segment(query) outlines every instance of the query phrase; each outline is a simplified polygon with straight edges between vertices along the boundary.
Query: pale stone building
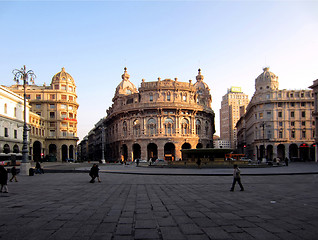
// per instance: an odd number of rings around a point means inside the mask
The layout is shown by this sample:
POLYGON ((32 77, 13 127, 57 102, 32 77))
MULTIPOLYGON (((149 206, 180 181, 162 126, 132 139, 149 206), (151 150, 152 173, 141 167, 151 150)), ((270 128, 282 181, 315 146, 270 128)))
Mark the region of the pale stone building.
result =
POLYGON ((222 97, 220 113, 220 139, 225 142, 229 142, 230 144, 228 148, 236 149, 237 145, 237 133, 236 124, 240 117, 240 108, 243 107, 245 108, 249 103, 248 96, 242 92, 241 87, 231 87, 223 97, 222 97))
MULTIPOLYGON (((24 99, 20 96, 11 91, 7 87, 0 86, 0 161, 15 159, 21 159, 22 155, 23 140, 24 110, 24 99)), ((30 106, 27 105, 26 111, 27 121, 29 118, 30 106)))
POLYGON ((315 161, 318 162, 318 149, 317 145, 318 141, 318 79, 314 81, 312 86, 309 87, 312 89, 313 89, 314 99, 314 110, 312 114, 313 114, 315 125, 315 131, 314 135, 315 141, 314 147, 315 145, 315 161))
MULTIPOLYGON (((139 90, 129 79, 126 67, 122 79, 116 89, 112 105, 107 111, 107 116, 96 124, 88 139, 94 139, 95 145, 96 151, 100 151, 103 141, 101 132, 105 129, 105 137, 104 142, 106 160, 119 160, 132 161, 138 158, 145 160, 153 159, 178 160, 182 158, 180 149, 201 148, 213 148, 214 120, 214 113, 211 108, 211 104, 212 100, 209 88, 203 79, 200 68, 194 85, 190 79, 189 82, 181 82, 176 78, 173 80, 167 79, 150 82, 142 81, 139 90)), ((89 140, 89 149, 91 144, 89 140)))
POLYGON ((240 152, 244 153, 251 158, 261 160, 274 160, 275 158, 284 159, 286 157, 292 160, 314 160, 314 143, 315 121, 312 115, 314 108, 314 99, 311 90, 280 90, 279 87, 278 77, 267 68, 264 68, 262 73, 255 79, 255 91, 253 96, 246 109, 245 113, 237 123, 238 135, 238 147, 240 152))
MULTIPOLYGON (((37 115, 38 117, 33 114, 31 116, 30 152, 28 153, 32 156, 32 160, 37 160, 41 158, 41 155, 46 156, 47 160, 54 161, 64 161, 69 158, 75 159, 76 145, 78 140, 77 133, 77 110, 79 106, 77 102, 76 86, 74 80, 71 75, 66 72, 64 68, 60 72, 54 75, 49 86, 27 85, 26 96, 31 107, 31 111, 37 115)), ((9 87, 10 90, 23 97, 23 85, 16 84, 9 87)))

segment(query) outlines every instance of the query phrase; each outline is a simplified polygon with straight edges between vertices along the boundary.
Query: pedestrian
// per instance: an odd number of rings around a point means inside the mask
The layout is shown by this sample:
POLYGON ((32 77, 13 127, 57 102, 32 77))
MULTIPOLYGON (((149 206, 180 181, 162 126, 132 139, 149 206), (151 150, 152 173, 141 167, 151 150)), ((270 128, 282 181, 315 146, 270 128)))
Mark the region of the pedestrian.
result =
POLYGON ((14 165, 11 169, 11 174, 12 176, 10 180, 11 183, 14 178, 15 182, 18 182, 16 175, 17 175, 17 171, 15 166, 14 165))
POLYGON ((285 159, 285 165, 288 166, 289 160, 286 156, 285 159))
POLYGON ((44 171, 41 167, 41 165, 37 160, 36 165, 36 173, 43 174, 44 174, 44 171))
POLYGON ((99 169, 97 164, 93 164, 93 165, 89 173, 89 174, 91 178, 91 179, 90 183, 94 183, 95 182, 95 178, 99 179, 98 180, 98 182, 102 182, 101 181, 99 177, 99 169))
POLYGON ((197 162, 198 168, 200 168, 201 164, 201 160, 199 156, 197 162))
POLYGON ((244 191, 244 188, 241 182, 240 171, 240 170, 237 165, 238 164, 234 164, 233 167, 234 168, 233 175, 233 181, 232 186, 230 190, 230 191, 234 191, 234 188, 237 181, 241 189, 240 191, 244 191))
POLYGON ((8 179, 8 173, 6 169, 5 169, 3 165, 0 165, 0 183, 1 187, 0 191, 1 193, 4 189, 4 193, 8 193, 7 181, 8 179))
POLYGON ((139 164, 140 159, 138 157, 136 160, 136 165, 138 168, 139 164))

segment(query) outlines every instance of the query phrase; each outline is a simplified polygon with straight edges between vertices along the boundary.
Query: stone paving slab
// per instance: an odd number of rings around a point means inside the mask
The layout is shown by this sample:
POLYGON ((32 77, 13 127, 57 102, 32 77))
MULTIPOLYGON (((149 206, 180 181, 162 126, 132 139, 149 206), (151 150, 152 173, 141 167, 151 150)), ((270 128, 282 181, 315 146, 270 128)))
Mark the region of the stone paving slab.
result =
POLYGON ((318 174, 298 175, 256 176, 242 176, 242 182, 246 190, 242 192, 238 191, 238 185, 234 192, 229 191, 232 181, 232 176, 212 176, 148 175, 101 173, 102 182, 91 184, 87 173, 48 173, 43 175, 27 176, 18 176, 19 182, 8 182, 9 193, 0 193, 0 240, 41 239, 86 239, 90 240, 97 239, 123 240, 128 239, 157 239, 162 240, 189 239, 193 240, 218 239, 317 239, 318 231, 318 174))

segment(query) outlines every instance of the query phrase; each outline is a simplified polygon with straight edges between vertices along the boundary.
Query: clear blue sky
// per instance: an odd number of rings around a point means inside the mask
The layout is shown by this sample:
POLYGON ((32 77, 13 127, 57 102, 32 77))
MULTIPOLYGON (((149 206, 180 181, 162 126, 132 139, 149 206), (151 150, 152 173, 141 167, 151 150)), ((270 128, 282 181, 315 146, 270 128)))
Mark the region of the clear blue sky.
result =
POLYGON ((181 81, 195 80, 197 69, 201 68, 206 82, 210 87, 213 101, 212 107, 216 115, 216 130, 219 135, 219 112, 222 97, 231 86, 241 86, 243 91, 251 97, 254 92, 255 78, 263 72, 262 67, 269 66, 271 71, 278 75, 281 89, 307 89, 318 76, 318 2, 314 1, 94 1, 18 1, 10 2, 0 1, 0 84, 7 85, 13 84, 12 70, 26 65, 28 69, 33 69, 37 76, 36 85, 50 84, 52 77, 64 67, 74 78, 77 86, 78 102, 80 106, 78 112, 78 136, 82 139, 93 127, 96 122, 106 115, 106 109, 111 105, 116 87, 120 82, 125 65, 132 81, 138 88, 143 78, 147 81, 154 81, 158 78, 177 78, 181 81))

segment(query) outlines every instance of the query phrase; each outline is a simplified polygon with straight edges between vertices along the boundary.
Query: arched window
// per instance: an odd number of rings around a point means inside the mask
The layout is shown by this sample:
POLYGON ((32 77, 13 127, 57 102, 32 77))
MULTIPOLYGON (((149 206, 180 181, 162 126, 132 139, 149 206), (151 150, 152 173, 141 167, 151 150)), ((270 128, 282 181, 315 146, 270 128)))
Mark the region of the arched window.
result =
POLYGON ((173 131, 173 120, 170 118, 166 118, 164 125, 165 129, 165 135, 172 135, 173 131))
POLYGON ((205 123, 205 134, 208 135, 209 133, 209 124, 207 120, 205 123))
POLYGON ((148 120, 147 124, 148 134, 151 135, 155 135, 156 133, 156 123, 155 119, 152 118, 148 120))
POLYGON ((127 137, 127 122, 125 122, 127 121, 123 122, 123 133, 124 137, 127 137))
POLYGON ((201 122, 198 118, 196 121, 196 134, 199 135, 201 134, 201 122))
POLYGON ((189 134, 189 121, 185 118, 183 118, 181 124, 182 134, 189 134))
POLYGON ((133 123, 133 130, 134 136, 139 136, 140 134, 140 121, 139 120, 135 120, 133 123))

